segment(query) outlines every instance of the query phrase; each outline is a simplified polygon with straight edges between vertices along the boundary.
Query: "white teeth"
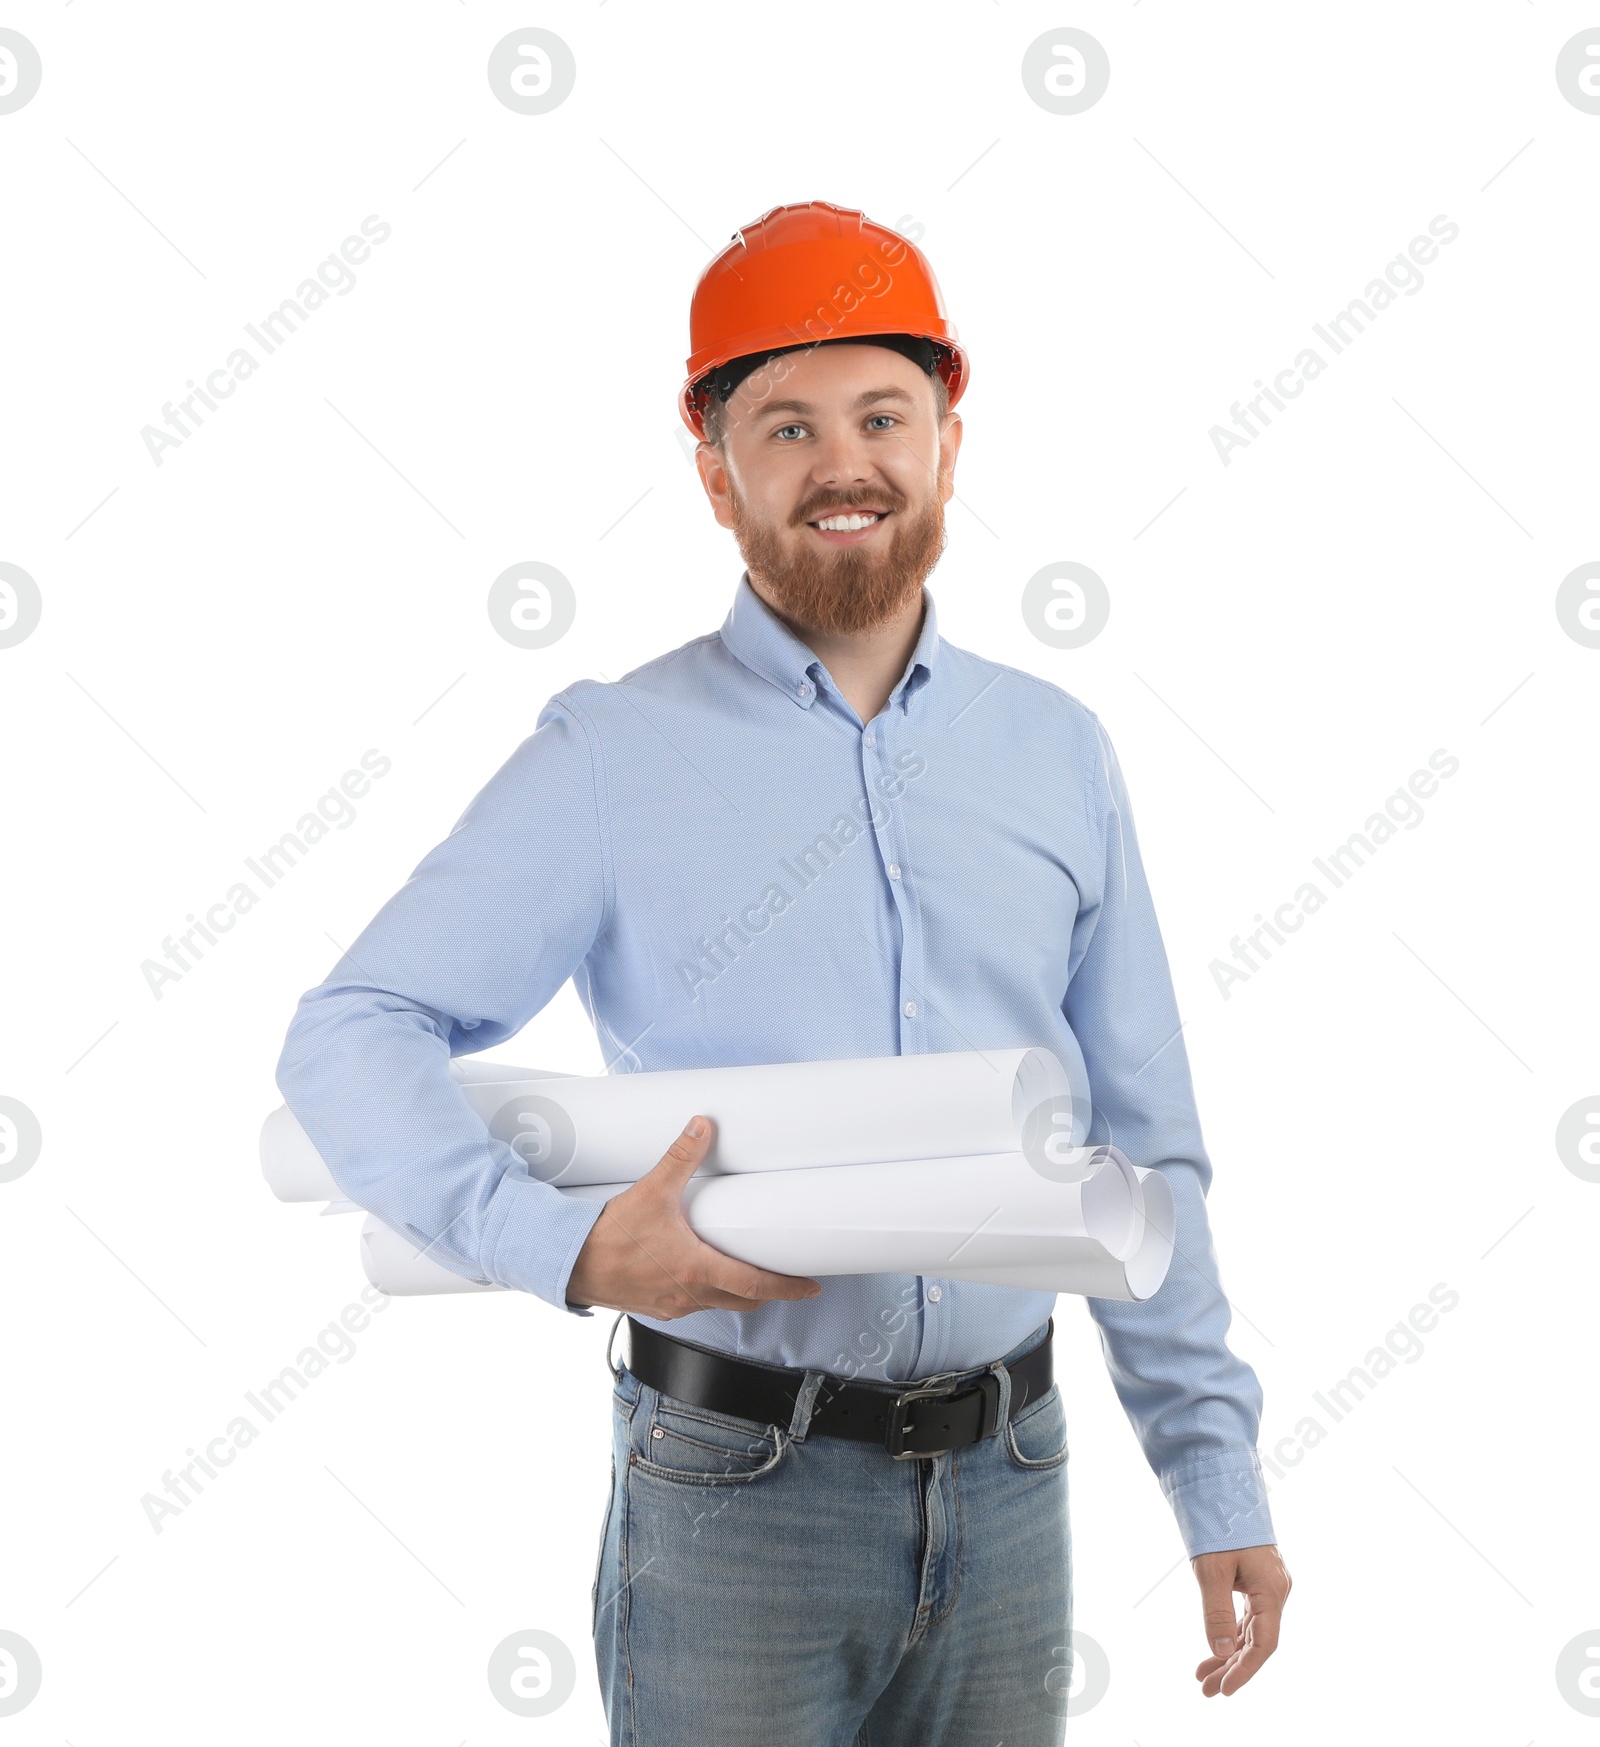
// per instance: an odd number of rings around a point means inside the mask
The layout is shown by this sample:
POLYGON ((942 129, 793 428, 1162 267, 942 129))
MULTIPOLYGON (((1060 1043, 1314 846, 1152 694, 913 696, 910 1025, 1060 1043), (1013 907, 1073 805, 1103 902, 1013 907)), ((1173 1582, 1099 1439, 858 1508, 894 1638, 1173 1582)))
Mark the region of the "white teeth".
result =
POLYGON ((815 525, 820 529, 831 531, 854 531, 873 524, 881 517, 875 512, 859 514, 839 515, 822 518, 815 525))

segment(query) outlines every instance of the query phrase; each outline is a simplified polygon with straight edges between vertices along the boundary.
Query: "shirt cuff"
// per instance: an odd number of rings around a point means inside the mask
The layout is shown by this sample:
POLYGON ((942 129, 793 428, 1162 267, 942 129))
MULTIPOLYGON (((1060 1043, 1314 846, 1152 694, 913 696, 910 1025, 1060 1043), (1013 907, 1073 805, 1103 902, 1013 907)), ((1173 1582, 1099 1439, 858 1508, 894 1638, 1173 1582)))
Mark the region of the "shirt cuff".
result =
POLYGON ((606 1203, 599 1199, 565 1195, 552 1185, 531 1179, 525 1165, 508 1168, 494 1194, 483 1248, 487 1273, 499 1285, 529 1292, 574 1315, 593 1316, 592 1308, 570 1306, 565 1299, 571 1272, 583 1245, 606 1203))
POLYGON ((1267 1501, 1267 1488, 1258 1455, 1253 1448, 1236 1447, 1205 1453, 1162 1477, 1163 1490, 1175 1514, 1188 1556, 1277 1543, 1267 1501))

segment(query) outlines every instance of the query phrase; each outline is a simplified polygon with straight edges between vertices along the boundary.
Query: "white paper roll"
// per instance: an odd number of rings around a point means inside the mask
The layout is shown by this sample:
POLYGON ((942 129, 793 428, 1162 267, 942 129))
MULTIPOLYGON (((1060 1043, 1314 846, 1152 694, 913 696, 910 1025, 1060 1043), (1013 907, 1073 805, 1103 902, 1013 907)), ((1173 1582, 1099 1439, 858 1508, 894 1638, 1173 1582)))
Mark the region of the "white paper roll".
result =
POLYGON ((1052 1051, 1020 1048, 547 1079, 527 1088, 504 1084, 463 1089, 494 1137, 506 1141, 527 1162, 531 1175, 562 1187, 634 1181, 656 1164, 696 1112, 715 1119, 716 1137, 699 1174, 710 1176, 985 1155, 1022 1150, 1042 1160, 1059 1181, 1082 1180, 1094 1167, 1072 1126, 1087 1121, 1088 1100, 1075 1097, 1069 1074, 1052 1051))
MULTIPOLYGON (((1020 1152, 693 1178, 681 1198, 686 1220, 705 1241, 729 1256, 779 1272, 812 1277, 862 1273, 950 1274, 958 1262, 970 1267, 1050 1263, 1062 1238, 1084 1239, 1106 1254, 1133 1254, 1143 1226, 1133 1199, 1139 1188, 1133 1170, 1115 1149, 1102 1148, 1092 1176, 1066 1185, 1040 1176, 1020 1152)), ((609 1199, 626 1185, 588 1185, 562 1191, 576 1197, 609 1199)))
POLYGON ((1055 1260, 1043 1267, 1027 1263, 1010 1263, 995 1267, 946 1269, 946 1276, 982 1283, 1024 1287, 1141 1303, 1154 1295, 1166 1277, 1174 1247, 1175 1207, 1169 1183, 1163 1173, 1146 1167, 1133 1167, 1140 1182, 1143 1205, 1140 1240, 1132 1254, 1121 1260, 1091 1242, 1069 1238, 1060 1240, 1055 1260))
POLYGON ((406 1236, 397 1232, 369 1213, 361 1231, 360 1242, 362 1265, 368 1281, 380 1290, 394 1296, 412 1296, 454 1293, 501 1292, 507 1289, 491 1282, 478 1282, 452 1272, 406 1236))
MULTIPOLYGON (((593 1076, 565 1076, 457 1059, 449 1066, 492 1136, 508 1143, 538 1179, 564 1187, 632 1182, 655 1165, 696 1112, 715 1118, 718 1132, 699 1176, 1023 1152, 1060 1183, 1082 1180, 1095 1169, 1093 1150, 1078 1144, 1090 1108, 1058 1058, 1046 1049, 1019 1048, 593 1076)), ((332 1200, 343 1196, 305 1131, 285 1105, 267 1117, 260 1136, 263 1173, 279 1200, 332 1200)))
MULTIPOLYGON (((1172 1201, 1161 1173, 1135 1168, 1115 1148, 1099 1148, 1095 1172, 1080 1184, 1059 1184, 1040 1177, 1020 1153, 691 1180, 684 1194, 685 1217, 707 1242, 752 1264, 812 1277, 851 1273, 911 1273, 1137 1301, 1154 1294, 1171 1255, 1172 1201), (1134 1214, 1131 1184, 1154 1202, 1147 1213, 1134 1214)), ((363 1231, 363 1264, 372 1283, 395 1295, 502 1289, 467 1281, 370 1216, 363 1231)), ((560 1191, 576 1198, 606 1200, 628 1185, 586 1185, 560 1191)))
POLYGON ((286 1202, 338 1201, 343 1195, 309 1136, 286 1105, 280 1105, 267 1116, 261 1129, 259 1145, 263 1176, 277 1198, 286 1202))

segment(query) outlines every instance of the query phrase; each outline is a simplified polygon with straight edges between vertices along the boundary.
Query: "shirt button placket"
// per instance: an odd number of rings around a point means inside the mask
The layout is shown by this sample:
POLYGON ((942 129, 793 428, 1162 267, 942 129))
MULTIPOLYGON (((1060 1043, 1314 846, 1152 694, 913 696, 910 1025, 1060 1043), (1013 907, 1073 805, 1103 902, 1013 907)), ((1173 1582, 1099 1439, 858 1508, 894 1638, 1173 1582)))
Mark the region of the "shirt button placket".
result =
MULTIPOLYGON (((903 875, 898 860, 889 859, 893 852, 892 811, 889 798, 885 796, 875 780, 878 773, 872 768, 875 763, 881 772, 882 759, 868 760, 863 758, 863 775, 870 799, 875 799, 888 815, 877 828, 880 850, 884 857, 887 874, 890 880, 898 882, 903 875)), ((870 727, 865 730, 862 743, 866 749, 875 750, 878 744, 877 732, 870 727)))
MULTIPOLYGON (((882 823, 877 826, 878 843, 894 901, 902 920, 902 953, 901 976, 903 981, 905 955, 910 943, 909 933, 910 927, 909 914, 904 901, 903 865, 894 857, 894 816, 892 799, 877 786, 875 765, 881 771, 887 747, 875 759, 866 757, 867 752, 877 752, 879 745, 878 730, 868 726, 862 733, 863 759, 863 776, 870 796, 877 800, 884 813, 882 823)), ((915 1021, 919 1012, 917 1000, 907 997, 902 989, 901 1012, 904 1020, 915 1021)))

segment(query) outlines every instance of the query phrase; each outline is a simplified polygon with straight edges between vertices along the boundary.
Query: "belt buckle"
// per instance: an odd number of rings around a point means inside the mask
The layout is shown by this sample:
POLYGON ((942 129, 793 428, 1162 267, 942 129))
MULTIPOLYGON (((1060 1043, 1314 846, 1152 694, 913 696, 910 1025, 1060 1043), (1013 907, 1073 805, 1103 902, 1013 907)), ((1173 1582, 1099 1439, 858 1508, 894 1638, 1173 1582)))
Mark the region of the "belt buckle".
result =
POLYGON ((904 1448, 904 1440, 907 1433, 915 1430, 915 1422, 907 1426, 905 1418, 906 1408, 912 1401, 934 1399, 951 1399, 956 1392, 948 1386, 906 1390, 895 1397, 888 1406, 885 1446, 895 1460, 921 1460, 948 1453, 948 1449, 931 1451, 909 1451, 904 1448))
POLYGON ((904 1447, 905 1434, 915 1431, 915 1422, 907 1426, 905 1418, 906 1408, 912 1401, 933 1399, 954 1400, 977 1389, 984 1397, 978 1441, 993 1434, 998 1427, 999 1381, 990 1373, 984 1372, 965 1384, 906 1390, 897 1395, 888 1406, 885 1446, 895 1460, 927 1459, 950 1452, 950 1446, 937 1450, 908 1451, 904 1447))

